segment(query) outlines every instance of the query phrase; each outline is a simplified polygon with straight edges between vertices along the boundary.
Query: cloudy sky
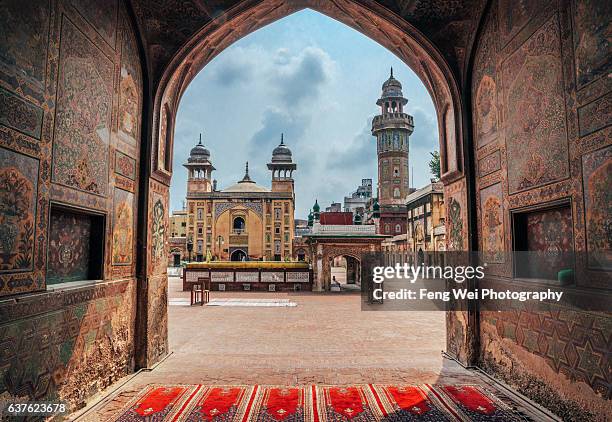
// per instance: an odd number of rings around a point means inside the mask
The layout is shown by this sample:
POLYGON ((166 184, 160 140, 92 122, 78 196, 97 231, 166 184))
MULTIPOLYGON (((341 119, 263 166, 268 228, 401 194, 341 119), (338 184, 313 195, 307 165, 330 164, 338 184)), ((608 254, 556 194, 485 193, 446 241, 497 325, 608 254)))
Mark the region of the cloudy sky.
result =
POLYGON ((370 131, 372 117, 378 113, 376 102, 381 92, 381 85, 389 77, 389 68, 393 65, 395 77, 403 84, 403 95, 408 98, 407 112, 414 116, 415 131, 410 140, 410 166, 414 168, 414 186, 419 187, 429 182, 429 152, 438 148, 436 117, 432 101, 424 86, 415 74, 393 54, 357 31, 314 11, 306 10, 287 17, 257 31, 238 41, 215 58, 197 75, 185 93, 179 107, 176 126, 174 160, 175 165, 171 188, 171 205, 174 210, 181 209, 186 192, 186 170, 182 166, 202 131, 204 144, 211 152, 211 160, 217 169, 213 174, 221 190, 241 179, 244 174, 244 164, 248 159, 251 178, 263 186, 270 187, 270 174, 266 165, 283 132, 298 167, 294 175, 296 190, 296 218, 305 218, 316 198, 323 208, 333 201, 340 202, 360 184, 362 178, 372 178, 376 187, 376 146, 370 131))

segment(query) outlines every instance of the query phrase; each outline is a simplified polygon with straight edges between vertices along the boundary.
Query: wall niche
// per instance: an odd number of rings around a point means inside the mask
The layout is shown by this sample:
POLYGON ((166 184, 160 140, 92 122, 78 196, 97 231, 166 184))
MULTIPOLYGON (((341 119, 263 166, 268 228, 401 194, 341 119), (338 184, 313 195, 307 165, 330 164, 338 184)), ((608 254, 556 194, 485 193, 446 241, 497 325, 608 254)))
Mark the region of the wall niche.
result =
POLYGON ((103 278, 104 260, 104 240, 105 216, 52 204, 50 216, 49 243, 46 279, 47 285, 84 280, 99 280, 103 278))
POLYGON ((572 283, 574 276, 574 246, 571 204, 568 200, 534 208, 512 211, 512 219, 514 246, 514 274, 516 278, 556 281, 565 284, 572 283))

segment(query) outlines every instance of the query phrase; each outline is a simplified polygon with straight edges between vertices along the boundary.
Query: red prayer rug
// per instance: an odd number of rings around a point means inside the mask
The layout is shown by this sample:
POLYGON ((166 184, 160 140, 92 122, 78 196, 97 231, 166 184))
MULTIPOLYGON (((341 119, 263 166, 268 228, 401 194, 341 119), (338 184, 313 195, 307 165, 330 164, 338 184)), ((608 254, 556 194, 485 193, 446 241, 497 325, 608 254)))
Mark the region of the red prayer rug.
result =
POLYGON ((210 386, 212 387, 199 386, 199 390, 190 402, 186 404, 174 418, 169 420, 177 421, 175 420, 194 422, 221 422, 240 421, 244 420, 252 399, 253 393, 256 387, 236 386, 210 386))
POLYGON ((112 421, 123 422, 143 421, 152 422, 164 421, 177 408, 188 400, 198 386, 187 386, 183 385, 173 386, 164 386, 150 385, 141 390, 138 395, 127 403, 116 418, 111 419, 112 421))
POLYGON ((314 420, 312 394, 312 388, 307 387, 260 386, 258 390, 249 413, 248 421, 267 422, 293 422, 310 421, 314 420))
POLYGON ((481 385, 365 385, 331 386, 326 385, 304 386, 224 386, 186 385, 157 386, 147 386, 120 411, 113 421, 128 422, 136 421, 241 422, 350 422, 463 421, 530 421, 526 415, 517 411, 508 397, 500 398, 481 385))

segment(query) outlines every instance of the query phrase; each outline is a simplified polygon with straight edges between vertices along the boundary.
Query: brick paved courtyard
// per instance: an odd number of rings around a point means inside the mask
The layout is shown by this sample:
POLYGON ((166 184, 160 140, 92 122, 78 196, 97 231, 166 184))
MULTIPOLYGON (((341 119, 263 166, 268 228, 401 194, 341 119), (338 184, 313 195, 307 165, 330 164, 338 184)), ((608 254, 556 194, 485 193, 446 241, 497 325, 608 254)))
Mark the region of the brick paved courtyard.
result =
POLYGON ((445 316, 443 312, 365 312, 361 310, 360 295, 353 293, 298 293, 212 292, 212 298, 280 298, 297 303, 297 307, 235 307, 189 306, 189 293, 181 291, 181 281, 171 277, 169 285, 169 341, 172 354, 153 370, 136 375, 120 388, 121 393, 101 410, 102 415, 92 413, 87 417, 101 418, 116 411, 133 392, 148 384, 156 383, 173 384, 268 384, 287 385, 310 384, 399 383, 407 384, 436 383, 465 383, 480 382, 474 374, 442 356, 441 352, 445 347, 445 316))

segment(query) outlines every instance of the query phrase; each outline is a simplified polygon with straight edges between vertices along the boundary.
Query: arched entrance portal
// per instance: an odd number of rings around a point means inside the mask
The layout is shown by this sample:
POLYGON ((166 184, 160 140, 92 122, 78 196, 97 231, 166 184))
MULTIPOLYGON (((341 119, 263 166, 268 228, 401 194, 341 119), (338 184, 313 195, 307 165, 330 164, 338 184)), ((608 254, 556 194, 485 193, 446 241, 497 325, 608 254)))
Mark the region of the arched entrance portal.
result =
POLYGON ((247 260, 246 259, 246 254, 243 250, 239 249, 237 249, 232 252, 230 256, 230 260, 233 261, 238 262, 247 260))
POLYGON ((332 285, 335 281, 341 285, 346 285, 359 286, 361 283, 361 264, 359 259, 350 255, 340 255, 332 258, 331 269, 331 279, 332 285))
MULTIPOLYGON (((265 0, 255 3, 245 2, 219 15, 210 23, 203 27, 180 48, 162 72, 152 99, 152 131, 150 141, 151 161, 142 174, 149 174, 147 206, 149 218, 141 221, 142 242, 150 249, 161 236, 148 226, 154 206, 165 203, 164 216, 167 222, 169 187, 171 175, 175 117, 181 97, 188 85, 210 60, 238 39, 270 23, 305 8, 310 8, 339 21, 359 31, 393 52, 417 74, 431 95, 436 111, 440 144, 442 180, 445 185, 445 194, 454 211, 447 222, 454 229, 447 238, 449 250, 467 250, 470 219, 468 213, 468 199, 463 140, 464 122, 460 91, 453 72, 439 50, 419 31, 406 21, 376 3, 365 6, 356 0, 338 0, 326 2, 307 0, 296 2, 285 0, 265 0)), ((146 276, 151 281, 147 288, 139 292, 143 298, 138 317, 146 322, 164 320, 166 311, 157 296, 168 282, 162 265, 157 265, 157 256, 164 252, 147 257, 146 276)), ((469 331, 474 329, 475 313, 461 311, 461 316, 449 313, 448 330, 462 335, 449 335, 449 349, 466 364, 471 362, 477 346, 472 340, 477 337, 469 331)), ((167 348, 166 339, 162 336, 148 337, 151 331, 145 329, 140 330, 143 350, 140 356, 155 356, 153 362, 161 357, 167 348)), ((318 256, 311 254, 314 262, 318 256)), ((325 273, 330 267, 326 262, 325 273)))

